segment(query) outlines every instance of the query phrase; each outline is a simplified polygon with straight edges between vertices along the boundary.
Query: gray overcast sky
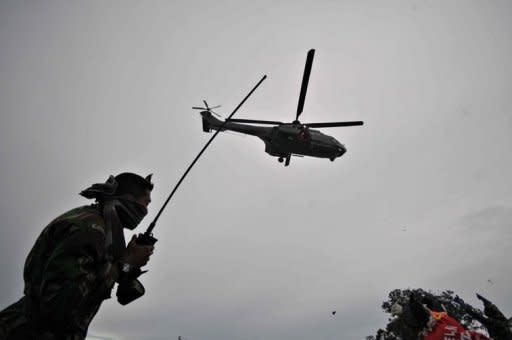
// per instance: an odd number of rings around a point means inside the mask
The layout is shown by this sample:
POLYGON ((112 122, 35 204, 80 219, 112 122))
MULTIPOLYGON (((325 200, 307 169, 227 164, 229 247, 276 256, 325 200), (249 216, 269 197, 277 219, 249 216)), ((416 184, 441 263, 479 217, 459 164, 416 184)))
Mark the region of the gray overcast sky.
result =
POLYGON ((508 316, 512 315, 512 274, 510 270, 512 203, 512 113, 512 5, 511 1, 355 1, 4 1, 0 1, 0 268, 2 309, 22 295, 22 270, 25 257, 42 228, 55 216, 75 206, 89 203, 76 194, 85 187, 122 171, 153 173, 156 186, 146 226, 186 167, 210 136, 202 132, 199 114, 189 109, 206 98, 211 104, 222 104, 221 112, 227 116, 264 73, 269 77, 238 113, 237 117, 289 121, 293 120, 307 50, 317 49, 302 121, 365 120, 365 126, 324 130, 346 144, 348 153, 333 163, 322 159, 294 158, 287 169, 265 153, 263 143, 254 138, 222 133, 199 162, 160 219, 156 234, 160 241, 144 278, 147 296, 124 308, 113 299, 106 301, 91 326, 90 333, 120 339, 176 339, 180 334, 190 340, 309 339, 362 339, 387 323, 379 305, 393 288, 451 289, 477 306, 473 292, 478 291, 496 302, 508 316))

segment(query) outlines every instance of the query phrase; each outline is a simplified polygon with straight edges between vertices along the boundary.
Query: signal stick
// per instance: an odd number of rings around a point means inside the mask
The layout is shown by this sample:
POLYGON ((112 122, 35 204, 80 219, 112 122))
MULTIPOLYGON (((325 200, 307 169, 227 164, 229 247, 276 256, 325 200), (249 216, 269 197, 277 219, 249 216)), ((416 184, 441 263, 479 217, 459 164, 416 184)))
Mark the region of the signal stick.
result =
POLYGON ((253 88, 239 104, 213 135, 198 154, 189 166, 178 182, 175 186, 163 205, 157 214, 154 219, 150 224, 144 234, 140 234, 137 238, 137 244, 142 245, 154 245, 157 241, 157 239, 153 237, 153 233, 152 232, 156 225, 156 223, 161 214, 178 188, 186 176, 197 161, 203 153, 226 124, 256 89, 266 78, 266 74, 262 78, 253 88))

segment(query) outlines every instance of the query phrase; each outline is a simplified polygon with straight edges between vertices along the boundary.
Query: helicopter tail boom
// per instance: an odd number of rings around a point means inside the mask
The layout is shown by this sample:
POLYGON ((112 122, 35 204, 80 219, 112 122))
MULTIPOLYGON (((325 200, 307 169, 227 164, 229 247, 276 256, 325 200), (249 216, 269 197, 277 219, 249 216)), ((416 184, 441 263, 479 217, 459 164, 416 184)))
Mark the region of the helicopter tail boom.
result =
POLYGON ((223 126, 221 131, 227 131, 225 130, 256 136, 261 138, 265 138, 269 135, 272 128, 241 124, 233 123, 229 120, 224 125, 224 122, 215 118, 211 113, 207 111, 201 112, 202 118, 202 126, 204 132, 211 132, 211 130, 219 130, 223 126))

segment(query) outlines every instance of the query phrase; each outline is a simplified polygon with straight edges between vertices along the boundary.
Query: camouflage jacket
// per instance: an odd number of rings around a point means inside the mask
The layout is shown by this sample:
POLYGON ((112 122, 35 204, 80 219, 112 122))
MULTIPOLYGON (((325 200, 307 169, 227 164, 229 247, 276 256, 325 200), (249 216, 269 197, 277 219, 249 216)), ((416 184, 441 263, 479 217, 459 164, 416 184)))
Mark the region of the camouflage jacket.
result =
POLYGON ((116 263, 107 261, 105 250, 105 223, 99 208, 95 206, 84 206, 72 210, 55 219, 44 229, 27 257, 24 270, 24 297, 0 313, 0 339, 55 339, 78 340, 85 338, 89 324, 97 312, 103 300, 109 298, 114 284, 119 278, 116 263))

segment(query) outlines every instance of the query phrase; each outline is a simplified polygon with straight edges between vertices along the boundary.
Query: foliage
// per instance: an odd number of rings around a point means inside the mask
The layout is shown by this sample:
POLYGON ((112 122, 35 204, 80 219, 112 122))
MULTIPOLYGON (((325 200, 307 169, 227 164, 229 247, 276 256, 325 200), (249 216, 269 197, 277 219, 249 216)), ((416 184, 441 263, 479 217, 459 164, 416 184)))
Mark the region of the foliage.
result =
MULTIPOLYGON (((466 303, 451 291, 447 290, 438 294, 420 289, 403 289, 405 290, 396 289, 390 292, 388 296, 388 300, 384 301, 381 307, 386 313, 391 314, 391 308, 396 302, 402 305, 406 305, 412 292, 416 296, 417 296, 429 301, 431 305, 429 306, 432 310, 441 311, 446 311, 449 315, 455 319, 464 327, 469 330, 474 330, 485 329, 468 311, 482 315, 480 311, 466 303)), ((398 318, 390 316, 389 321, 385 328, 377 330, 376 335, 367 336, 365 340, 403 340, 416 339, 416 335, 414 331, 410 329, 407 325, 398 318)))

